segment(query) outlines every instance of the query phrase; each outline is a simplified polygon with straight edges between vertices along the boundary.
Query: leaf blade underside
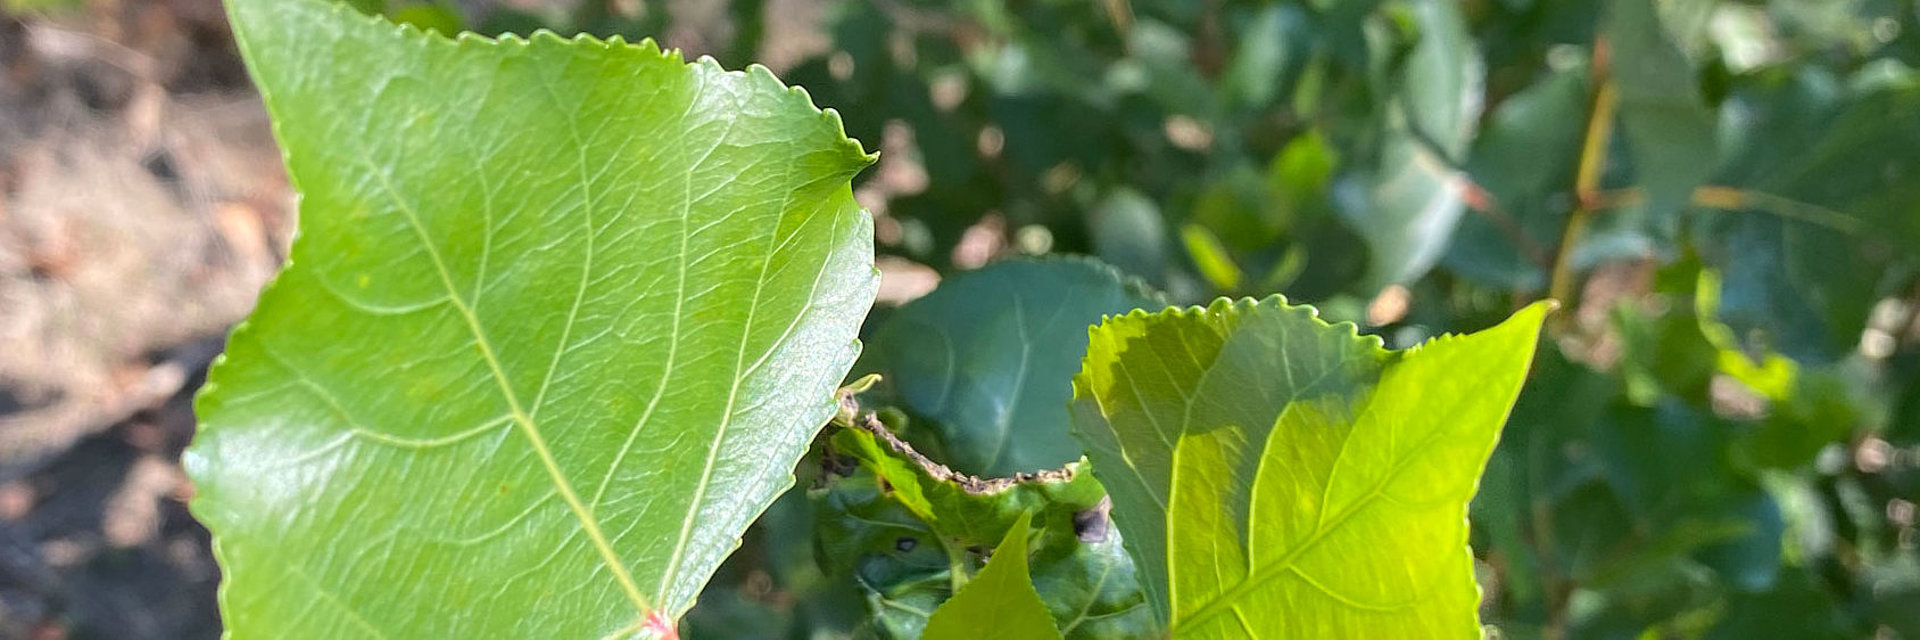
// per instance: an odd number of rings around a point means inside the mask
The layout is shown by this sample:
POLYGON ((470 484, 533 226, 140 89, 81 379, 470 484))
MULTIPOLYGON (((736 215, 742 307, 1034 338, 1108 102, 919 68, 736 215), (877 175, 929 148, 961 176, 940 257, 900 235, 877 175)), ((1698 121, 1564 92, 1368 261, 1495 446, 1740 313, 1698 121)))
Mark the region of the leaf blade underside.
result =
POLYGON ((233 0, 229 7, 237 38, 269 108, 303 207, 293 259, 231 341, 198 404, 203 426, 185 460, 199 490, 193 510, 217 535, 224 616, 233 634, 256 637, 588 637, 637 632, 649 616, 678 619, 747 526, 792 480, 791 467, 834 410, 833 391, 857 355, 856 331, 876 291, 868 216, 852 201, 847 180, 872 160, 805 96, 760 69, 731 73, 643 45, 536 34, 531 40, 432 37, 317 0, 233 0))
POLYGON ((1176 637, 1478 637, 1477 590, 1466 545, 1465 509, 1527 369, 1546 304, 1529 307, 1495 329, 1463 337, 1446 337, 1406 352, 1390 352, 1346 327, 1331 326, 1276 298, 1113 318, 1094 330, 1086 364, 1075 382, 1075 421, 1098 476, 1114 500, 1113 517, 1135 559, 1156 612, 1176 637))

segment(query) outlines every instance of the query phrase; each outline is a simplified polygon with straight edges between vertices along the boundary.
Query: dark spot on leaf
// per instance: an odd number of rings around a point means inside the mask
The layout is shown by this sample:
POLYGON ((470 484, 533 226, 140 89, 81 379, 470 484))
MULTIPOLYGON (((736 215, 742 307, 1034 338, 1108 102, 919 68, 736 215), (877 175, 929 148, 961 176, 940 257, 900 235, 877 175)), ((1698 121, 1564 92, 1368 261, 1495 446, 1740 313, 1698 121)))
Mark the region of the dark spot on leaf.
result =
POLYGON ((1076 537, 1082 542, 1093 543, 1104 542, 1107 538, 1110 525, 1109 512, 1111 508, 1110 498, 1104 496, 1099 503, 1093 508, 1078 512, 1074 515, 1073 524, 1076 537))
POLYGON ((898 551, 903 553, 910 552, 917 547, 918 543, 917 539, 908 536, 904 536, 899 538, 895 541, 894 548, 898 551))

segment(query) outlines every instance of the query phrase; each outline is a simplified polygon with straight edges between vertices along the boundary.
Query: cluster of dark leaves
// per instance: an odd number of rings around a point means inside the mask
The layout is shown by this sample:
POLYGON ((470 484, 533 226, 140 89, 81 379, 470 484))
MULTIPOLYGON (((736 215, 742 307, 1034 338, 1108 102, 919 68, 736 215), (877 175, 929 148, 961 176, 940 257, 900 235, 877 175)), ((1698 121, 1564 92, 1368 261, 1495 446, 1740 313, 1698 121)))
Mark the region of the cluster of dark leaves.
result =
MULTIPOLYGON (((1061 253, 1094 255, 1178 303, 1279 291, 1405 347, 1442 332, 1481 328, 1526 302, 1553 295, 1566 301, 1472 509, 1489 622, 1504 637, 1920 637, 1920 558, 1914 529, 1920 488, 1920 40, 1920 8, 1911 0, 1737 2, 1732 0, 988 1, 877 0, 825 7, 830 46, 780 72, 843 116, 849 133, 888 154, 855 188, 876 211, 881 252, 950 276, 933 298, 877 314, 865 368, 892 377, 877 393, 909 441, 962 472, 999 475, 1072 461, 1058 374, 1025 375, 1045 367, 1077 367, 1084 323, 1131 307, 1145 289, 1113 278, 1046 284, 1022 262, 955 277, 999 257, 1061 253), (916 389, 934 363, 967 377, 916 389), (936 335, 949 344, 945 355, 925 355, 936 335), (1028 324, 1036 308, 1061 325, 1028 324)), ((704 598, 691 624, 725 637, 784 637, 795 628, 909 636, 998 534, 953 535, 892 499, 886 477, 829 446, 766 520, 704 598)), ((604 1, 567 9, 464 16, 486 31, 581 30, 633 38, 673 32, 675 16, 658 5, 604 1)), ((1088 626, 1071 637, 1126 637, 1130 595, 1087 584, 1088 568, 1126 558, 1055 535, 1057 566, 1033 569, 1049 602, 1084 602, 1119 623, 1088 626)), ((765 0, 730 3, 731 44, 711 49, 729 67, 756 60, 768 22, 784 18, 765 0)), ((452 8, 398 3, 386 9, 407 20, 460 24, 452 8)))

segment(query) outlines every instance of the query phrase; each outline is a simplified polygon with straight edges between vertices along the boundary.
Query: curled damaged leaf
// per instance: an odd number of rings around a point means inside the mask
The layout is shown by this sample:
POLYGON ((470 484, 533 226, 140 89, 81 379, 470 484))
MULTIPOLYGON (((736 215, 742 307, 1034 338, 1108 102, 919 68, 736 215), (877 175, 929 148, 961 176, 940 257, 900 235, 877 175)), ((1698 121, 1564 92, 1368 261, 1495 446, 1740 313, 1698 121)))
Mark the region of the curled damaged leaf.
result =
POLYGON ((1013 478, 979 478, 955 472, 915 451, 869 412, 832 435, 830 451, 853 460, 842 473, 810 492, 819 517, 819 547, 831 573, 851 573, 867 598, 871 627, 884 638, 918 638, 932 611, 951 596, 980 560, 1027 513, 1037 526, 1031 576, 1059 631, 1067 638, 1137 638, 1147 631, 1150 617, 1117 533, 1105 525, 1105 493, 1081 463, 1013 478))
POLYGON ((1098 476, 1111 493, 1114 514, 1160 623, 1180 638, 1386 637, 1479 638, 1478 593, 1467 543, 1466 507, 1527 371, 1549 302, 1529 306, 1498 327, 1471 335, 1443 337, 1407 351, 1391 352, 1347 325, 1327 325, 1308 307, 1292 306, 1277 296, 1263 301, 1221 299, 1212 305, 1111 318, 1095 329, 1083 371, 1075 380, 1074 417, 1098 476))
MULTIPOLYGON (((836 450, 853 455, 863 463, 890 471, 897 471, 895 456, 918 467, 919 473, 935 483, 951 483, 965 493, 985 496, 1005 492, 1021 484, 1037 484, 1043 486, 1055 483, 1072 484, 1076 477, 1084 475, 1078 472, 1084 461, 1070 463, 1059 469, 1047 469, 1031 472, 1019 472, 1003 478, 983 478, 955 471, 919 452, 892 432, 874 413, 857 414, 857 405, 851 405, 857 416, 845 425, 846 430, 859 432, 865 435, 848 436, 834 435, 836 450), (878 449, 883 444, 886 450, 878 449)), ((921 484, 914 473, 882 473, 883 477, 899 479, 916 488, 921 484)), ((848 404, 842 400, 843 413, 848 404)))
POLYGON ((201 428, 184 462, 198 489, 192 511, 211 529, 224 576, 220 602, 227 631, 241 638, 478 637, 666 637, 751 521, 792 482, 791 468, 834 412, 834 390, 857 356, 856 332, 876 292, 869 217, 852 199, 848 180, 874 159, 843 133, 838 118, 760 68, 734 73, 653 46, 537 33, 529 40, 436 37, 319 0, 230 0, 230 15, 243 55, 266 101, 302 204, 293 259, 229 343, 198 401, 201 428))

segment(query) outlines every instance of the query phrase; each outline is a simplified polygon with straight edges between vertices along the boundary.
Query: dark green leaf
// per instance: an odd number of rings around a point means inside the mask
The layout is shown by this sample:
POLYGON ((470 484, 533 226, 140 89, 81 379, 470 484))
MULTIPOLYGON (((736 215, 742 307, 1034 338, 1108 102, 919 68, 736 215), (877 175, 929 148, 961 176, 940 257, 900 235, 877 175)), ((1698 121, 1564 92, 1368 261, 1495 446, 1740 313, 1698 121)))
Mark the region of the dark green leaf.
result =
POLYGON ((869 353, 858 369, 881 373, 901 405, 917 418, 909 438, 936 445, 927 447, 948 464, 965 473, 997 477, 1058 467, 1080 457, 1080 445, 1071 437, 1066 403, 1071 398, 1071 377, 1085 351, 1086 328, 1108 314, 1165 306, 1159 297, 1094 260, 1068 259, 1005 261, 946 279, 934 292, 899 309, 871 336, 869 353))
POLYGON ((1134 190, 1122 188, 1106 195, 1095 208, 1090 224, 1092 244, 1099 258, 1124 272, 1139 277, 1155 286, 1166 287, 1170 274, 1173 237, 1160 210, 1154 202, 1134 190))
POLYGON ((1722 619, 1703 637, 1707 640, 1738 640, 1750 638, 1771 637, 1817 640, 1836 640, 1855 636, 1846 631, 1835 615, 1837 611, 1832 595, 1826 592, 1813 576, 1804 571, 1795 571, 1783 577, 1776 589, 1764 593, 1739 595, 1732 598, 1722 619))
POLYGON ((1662 236, 1672 233, 1671 217, 1689 201, 1692 191, 1711 176, 1716 158, 1714 115, 1703 101, 1692 63, 1673 38, 1653 0, 1615 0, 1607 5, 1601 29, 1612 57, 1612 78, 1619 91, 1618 115, 1628 145, 1635 183, 1645 191, 1644 215, 1662 236))
POLYGON ((1824 71, 1808 68, 1757 77, 1739 88, 1722 111, 1721 130, 1734 132, 1720 179, 1756 193, 1732 211, 1706 217, 1693 229, 1702 258, 1725 276, 1721 317, 1751 349, 1776 351, 1796 360, 1816 364, 1832 362, 1855 348, 1873 303, 1887 292, 1889 271, 1920 256, 1920 185, 1919 122, 1908 116, 1920 107, 1920 78, 1909 72, 1880 75, 1866 70, 1848 81, 1824 71))
POLYGON ((1496 286, 1540 291, 1546 284, 1546 250, 1557 245, 1573 203, 1568 195, 1584 132, 1589 99, 1584 67, 1551 75, 1505 100, 1495 111, 1472 147, 1468 170, 1475 183, 1492 197, 1485 215, 1467 215, 1460 224, 1446 258, 1446 265, 1455 272, 1496 286))

